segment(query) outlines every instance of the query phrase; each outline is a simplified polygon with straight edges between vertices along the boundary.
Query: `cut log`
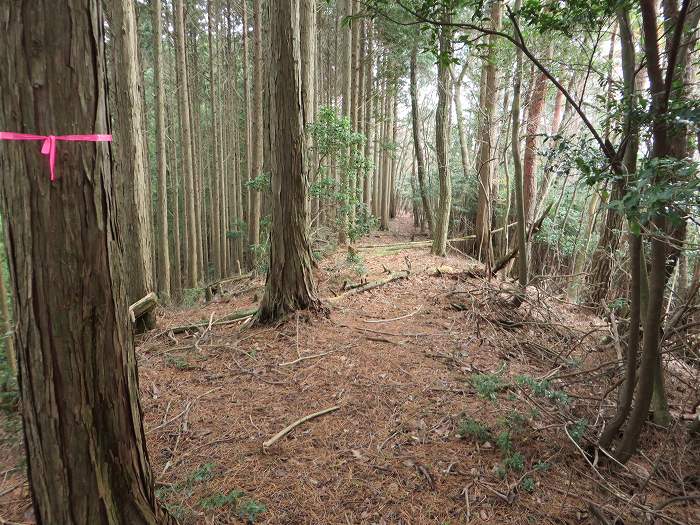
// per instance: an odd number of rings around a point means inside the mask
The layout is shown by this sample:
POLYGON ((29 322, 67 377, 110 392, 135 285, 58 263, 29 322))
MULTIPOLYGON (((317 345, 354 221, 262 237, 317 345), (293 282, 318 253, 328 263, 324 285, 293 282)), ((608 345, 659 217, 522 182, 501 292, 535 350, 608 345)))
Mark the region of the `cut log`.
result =
POLYGON ((158 303, 158 297, 153 291, 130 306, 128 310, 129 319, 131 320, 135 334, 142 333, 152 329, 156 327, 155 307, 158 303))
POLYGON ((224 278, 210 283, 205 286, 205 293, 207 301, 211 300, 213 295, 220 293, 222 285, 227 284, 233 283, 245 280, 253 277, 253 272, 243 274, 232 277, 224 278))

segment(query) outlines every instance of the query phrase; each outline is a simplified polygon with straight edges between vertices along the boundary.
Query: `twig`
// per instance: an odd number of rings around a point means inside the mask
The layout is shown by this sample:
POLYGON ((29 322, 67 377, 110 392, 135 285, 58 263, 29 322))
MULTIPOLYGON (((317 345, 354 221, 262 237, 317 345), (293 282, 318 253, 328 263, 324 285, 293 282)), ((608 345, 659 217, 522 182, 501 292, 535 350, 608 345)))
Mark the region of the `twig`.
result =
POLYGON ((289 362, 281 363, 277 366, 289 366, 295 364, 299 362, 316 358, 324 356, 329 354, 332 352, 328 351, 330 352, 325 352, 308 356, 300 357, 294 360, 289 362))
POLYGON ((386 319, 364 320, 363 321, 367 323, 378 323, 391 322, 411 317, 416 314, 421 310, 423 305, 420 305, 416 310, 408 314, 401 316, 393 318, 386 319))
POLYGON ((296 427, 310 420, 318 417, 338 410, 341 406, 334 406, 323 410, 303 417, 292 423, 276 434, 271 438, 262 444, 264 450, 270 447, 293 430, 296 427))
POLYGON ((192 404, 193 404, 201 398, 213 392, 221 389, 223 387, 216 387, 198 396, 187 404, 183 410, 179 413, 155 427, 146 431, 146 434, 149 434, 169 424, 187 413, 190 409, 192 404))

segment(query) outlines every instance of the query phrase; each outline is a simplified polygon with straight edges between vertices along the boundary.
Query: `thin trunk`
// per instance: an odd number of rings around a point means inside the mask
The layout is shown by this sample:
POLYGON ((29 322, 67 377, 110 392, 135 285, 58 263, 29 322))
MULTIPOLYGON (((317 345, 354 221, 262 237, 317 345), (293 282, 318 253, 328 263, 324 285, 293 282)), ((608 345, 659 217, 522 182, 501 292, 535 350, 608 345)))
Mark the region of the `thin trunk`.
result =
MULTIPOLYGON (((352 107, 351 103, 352 89, 352 30, 349 24, 343 23, 343 18, 350 16, 352 12, 352 0, 344 0, 338 3, 341 18, 340 23, 340 30, 342 34, 341 55, 340 59, 341 79, 342 116, 350 121, 352 126, 352 107)), ((341 192, 343 196, 341 200, 338 241, 340 245, 346 244, 348 240, 349 218, 349 211, 350 201, 349 196, 350 188, 354 188, 354 183, 351 176, 349 164, 350 149, 348 148, 341 155, 347 160, 341 170, 341 192)))
POLYGON ((224 168, 220 142, 216 91, 214 71, 215 50, 214 45, 213 30, 216 23, 212 14, 212 0, 207 0, 208 39, 209 55, 210 94, 210 106, 212 122, 213 156, 211 175, 211 210, 212 214, 211 225, 211 256, 213 260, 213 272, 212 279, 215 281, 220 279, 222 275, 222 259, 221 226, 220 218, 221 214, 221 177, 224 168))
MULTIPOLYGON (((482 95, 483 101, 478 136, 477 174, 478 194, 476 224, 476 240, 475 247, 478 257, 490 268, 493 263, 493 251, 491 235, 493 210, 492 180, 493 168, 493 149, 494 119, 497 94, 496 76, 497 72, 496 55, 496 35, 490 35, 482 73, 482 95)), ((496 0, 491 4, 490 25, 494 30, 500 30, 502 15, 502 0, 496 0)))
MULTIPOLYGON (((527 227, 527 219, 525 211, 523 172, 520 149, 520 117, 523 51, 518 48, 516 52, 516 66, 513 89, 511 143, 514 171, 514 181, 516 202, 518 252, 518 276, 522 294, 524 294, 528 281, 528 252, 526 231, 527 227)), ((515 11, 519 11, 521 0, 516 0, 515 11)), ((523 298, 517 298, 516 303, 520 304, 523 298)))
POLYGON ((158 205, 157 222, 158 226, 157 275, 158 291, 161 297, 161 301, 168 300, 171 294, 170 279, 170 258, 168 240, 169 235, 168 220, 167 173, 167 155, 165 137, 165 99, 164 82, 162 72, 162 26, 161 15, 162 9, 161 0, 152 0, 152 15, 154 58, 154 80, 156 124, 156 143, 158 183, 158 205))
MULTIPOLYGON (((438 99, 435 120, 436 132, 435 130, 436 151, 440 189, 440 197, 432 248, 432 253, 441 256, 446 256, 448 231, 449 231, 452 198, 452 186, 448 163, 449 133, 449 128, 451 91, 449 65, 445 59, 440 59, 438 63, 438 72, 437 79, 438 99)), ((451 31, 446 25, 440 28, 439 47, 440 45, 440 56, 445 57, 451 55, 451 31)), ((451 16, 446 8, 440 20, 445 23, 451 23, 451 16)))
MULTIPOLYGON (((365 112, 364 132, 366 141, 364 152, 365 160, 370 161, 373 157, 373 131, 372 120, 374 112, 376 97, 373 92, 373 38, 373 22, 367 19, 367 51, 365 59, 365 72, 364 74, 365 82, 364 103, 366 107, 365 112)), ((364 173, 363 180, 363 186, 364 204, 368 214, 370 213, 372 202, 372 183, 370 179, 373 169, 373 167, 364 173)))
MULTIPOLYGON (((538 135, 540 131, 544 107, 549 80, 543 72, 537 75, 533 86, 528 111, 523 168, 524 199, 525 213, 528 223, 533 223, 535 210, 537 188, 536 171, 538 135)), ((549 47, 546 54, 551 54, 551 47, 549 47)))
POLYGON ((176 14, 175 19, 176 43, 178 74, 180 81, 179 96, 180 100, 181 142, 183 153, 183 167, 186 241, 187 241, 186 264, 187 269, 185 286, 189 288, 195 288, 199 280, 199 272, 197 254, 197 230, 196 223, 194 175, 191 125, 189 109, 189 89, 187 77, 184 18, 184 9, 183 0, 175 0, 175 6, 176 14))
POLYGON ((417 87, 417 47, 415 44, 411 52, 410 72, 410 89, 412 120, 412 126, 414 151, 417 167, 417 174, 419 190, 423 209, 423 213, 427 222, 430 235, 433 235, 433 214, 430 202, 426 180, 425 169, 424 151, 420 132, 420 128, 417 87))
MULTIPOLYGON (((254 0, 254 61, 253 72, 254 88, 251 121, 252 121, 251 170, 250 176, 252 181, 262 177, 264 137, 263 106, 263 65, 262 42, 262 0, 254 0)), ((261 193, 251 186, 249 192, 250 211, 248 229, 249 263, 252 267, 254 262, 255 250, 260 243, 261 193)))

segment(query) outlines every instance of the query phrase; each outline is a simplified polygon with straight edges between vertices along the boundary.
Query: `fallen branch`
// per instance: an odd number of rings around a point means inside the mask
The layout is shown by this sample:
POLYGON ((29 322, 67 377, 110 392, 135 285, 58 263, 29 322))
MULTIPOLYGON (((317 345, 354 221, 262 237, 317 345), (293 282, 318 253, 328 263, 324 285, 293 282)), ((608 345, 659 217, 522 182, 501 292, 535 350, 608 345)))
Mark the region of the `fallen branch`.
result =
MULTIPOLYGON (((517 256, 520 247, 517 245, 505 256, 495 264, 492 270, 492 275, 494 275, 504 268, 509 262, 517 256)), ((548 214, 553 204, 550 204, 545 210, 538 220, 529 228, 527 235, 527 241, 529 242, 533 236, 537 233, 542 226, 544 220, 548 214)))
POLYGON ((289 362, 281 363, 277 366, 289 366, 295 364, 299 362, 316 358, 324 356, 329 354, 332 352, 322 352, 324 353, 315 354, 313 355, 300 357, 297 359, 289 362))
POLYGON ((318 417, 338 410, 341 406, 334 406, 323 410, 303 417, 292 423, 276 434, 271 438, 262 444, 264 450, 270 447, 293 430, 293 429, 310 420, 318 417))
POLYGON ((242 320, 255 315, 258 309, 256 306, 249 308, 235 311, 210 324, 210 322, 206 321, 173 327, 165 331, 164 333, 172 332, 174 334, 186 332, 192 330, 196 330, 200 328, 207 328, 211 329, 211 326, 216 326, 228 324, 242 320))
POLYGON ((391 322, 411 317, 416 314, 421 310, 423 305, 420 305, 416 310, 410 313, 397 317, 386 319, 363 320, 364 322, 369 323, 380 323, 391 322))
MULTIPOLYGON (((403 248, 408 249, 432 246, 433 240, 426 240, 424 241, 409 241, 391 244, 376 244, 359 246, 355 247, 356 250, 379 249, 379 248, 394 249, 401 249, 403 248)), ((447 240, 448 243, 472 240, 476 239, 476 235, 470 235, 466 236, 448 239, 447 240)), ((491 231, 491 234, 497 233, 503 231, 504 227, 499 228, 491 231)), ((512 223, 508 225, 509 229, 518 223, 512 223)))
POLYGON ((393 281, 406 278, 410 275, 408 271, 401 271, 399 272, 394 272, 385 278, 370 282, 367 283, 361 286, 350 289, 343 293, 335 297, 329 298, 328 301, 332 303, 348 296, 366 291, 386 284, 393 281))

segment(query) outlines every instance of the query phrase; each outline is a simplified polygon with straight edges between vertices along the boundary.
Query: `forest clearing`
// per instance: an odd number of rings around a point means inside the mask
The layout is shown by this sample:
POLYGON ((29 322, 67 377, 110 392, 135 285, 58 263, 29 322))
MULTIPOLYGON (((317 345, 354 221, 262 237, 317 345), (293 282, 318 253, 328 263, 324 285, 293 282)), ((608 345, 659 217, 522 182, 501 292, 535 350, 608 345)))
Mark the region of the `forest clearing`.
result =
POLYGON ((437 524, 698 524, 700 516, 700 0, 0 0, 0 525, 437 524))

